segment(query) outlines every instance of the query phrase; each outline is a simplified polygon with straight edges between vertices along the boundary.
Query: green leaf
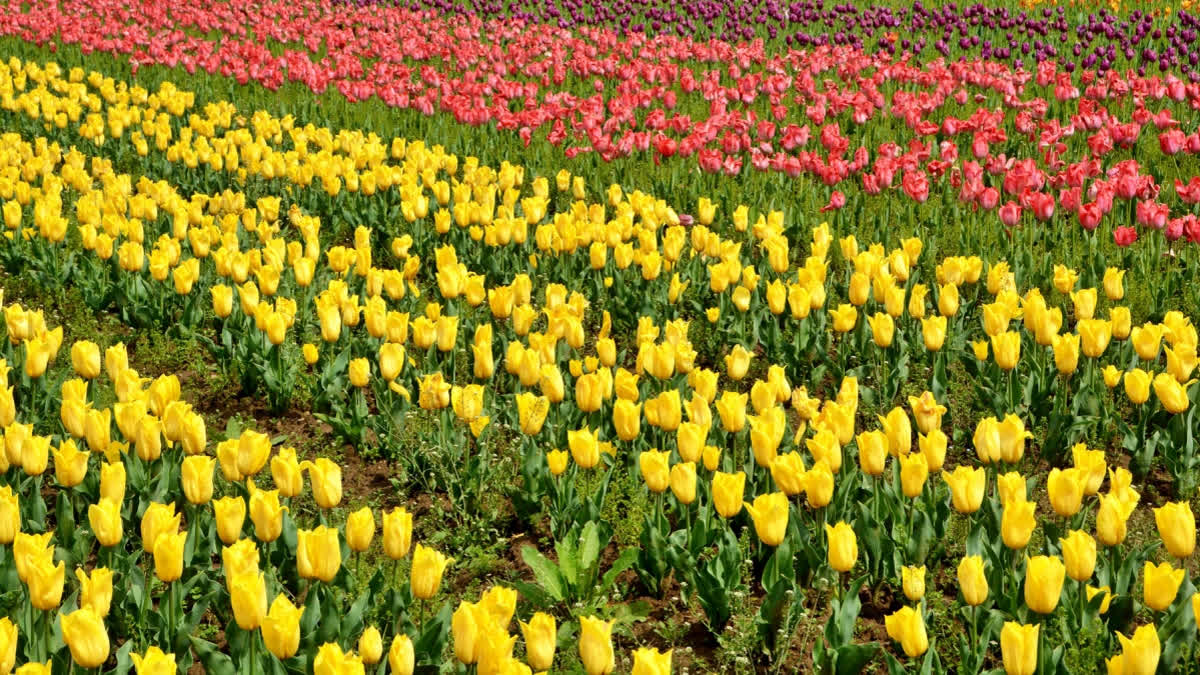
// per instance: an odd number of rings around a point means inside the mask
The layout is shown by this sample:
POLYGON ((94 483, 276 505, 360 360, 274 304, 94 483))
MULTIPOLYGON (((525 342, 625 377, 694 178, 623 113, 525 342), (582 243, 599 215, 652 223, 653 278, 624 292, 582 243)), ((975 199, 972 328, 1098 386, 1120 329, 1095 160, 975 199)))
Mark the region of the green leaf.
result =
POLYGON ((524 546, 521 552, 522 559, 532 570, 537 581, 541 588, 555 600, 561 602, 566 601, 566 587, 559 568, 555 565, 532 546, 524 546))
POLYGON ((229 656, 219 651, 213 643, 192 636, 191 643, 194 650, 205 669, 206 673, 214 675, 233 675, 237 672, 229 656))
MULTIPOLYGON (((580 539, 580 546, 578 550, 579 575, 586 575, 590 577, 598 563, 601 549, 600 537, 597 522, 589 521, 584 527, 580 539)), ((584 584, 590 583, 591 579, 577 576, 575 581, 577 589, 584 584)))
POLYGON ((836 664, 835 671, 836 675, 856 675, 862 672, 866 666, 880 651, 879 645, 875 643, 850 644, 839 647, 836 651, 835 660, 836 664))
POLYGON ((636 564, 638 556, 638 551, 633 547, 625 549, 613 563, 608 570, 603 576, 599 588, 601 594, 610 589, 621 573, 631 568, 636 564))
POLYGON ((450 631, 453 611, 450 603, 446 602, 435 616, 427 620, 419 636, 414 645, 414 649, 418 661, 436 664, 440 664, 450 631))

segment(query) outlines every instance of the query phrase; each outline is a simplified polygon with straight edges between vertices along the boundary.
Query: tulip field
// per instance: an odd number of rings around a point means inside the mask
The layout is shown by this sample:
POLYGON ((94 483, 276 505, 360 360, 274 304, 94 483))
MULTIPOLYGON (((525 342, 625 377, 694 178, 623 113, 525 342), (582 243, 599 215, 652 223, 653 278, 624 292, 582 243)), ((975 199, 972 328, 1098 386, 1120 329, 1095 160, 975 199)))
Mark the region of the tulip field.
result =
POLYGON ((0 674, 455 674, 942 673, 1200 675, 1200 367, 1200 15, 1189 0, 1099 1, 560 0, 20 1, 0 11, 0 674))

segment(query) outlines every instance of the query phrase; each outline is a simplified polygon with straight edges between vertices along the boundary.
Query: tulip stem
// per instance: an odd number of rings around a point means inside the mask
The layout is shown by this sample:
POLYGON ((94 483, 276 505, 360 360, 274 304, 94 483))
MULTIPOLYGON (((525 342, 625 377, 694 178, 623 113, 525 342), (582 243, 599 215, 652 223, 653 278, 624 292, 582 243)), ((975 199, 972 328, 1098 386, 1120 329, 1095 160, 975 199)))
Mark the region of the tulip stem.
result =
POLYGON ((50 642, 51 642, 52 628, 51 613, 48 611, 42 611, 43 627, 43 637, 41 658, 39 660, 43 662, 49 659, 51 655, 50 642))
POLYGON ((252 631, 249 636, 249 656, 248 654, 249 664, 248 671, 250 675, 254 675, 257 664, 257 642, 255 633, 252 631))

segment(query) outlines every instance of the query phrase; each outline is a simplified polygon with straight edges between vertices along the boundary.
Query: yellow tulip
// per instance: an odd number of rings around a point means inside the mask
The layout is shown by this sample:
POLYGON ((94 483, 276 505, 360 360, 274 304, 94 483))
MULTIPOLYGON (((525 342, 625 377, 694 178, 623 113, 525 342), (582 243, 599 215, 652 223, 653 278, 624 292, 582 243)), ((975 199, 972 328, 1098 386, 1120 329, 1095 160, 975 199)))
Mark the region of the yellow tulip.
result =
POLYGON ((1125 270, 1114 267, 1107 267, 1103 277, 1103 285, 1106 296, 1110 301, 1119 301, 1123 299, 1125 292, 1123 282, 1125 270))
POLYGON ((1143 576, 1143 601, 1150 608, 1157 611, 1166 611, 1174 601, 1184 578, 1187 574, 1186 569, 1174 569, 1168 561, 1156 566, 1149 561, 1145 561, 1143 576))
POLYGON ((683 504, 688 505, 695 501, 696 491, 696 466, 694 462, 682 462, 671 467, 670 474, 670 488, 676 499, 683 504))
POLYGON ((948 317, 956 315, 958 311, 960 303, 960 298, 957 286, 953 284, 945 284, 939 288, 938 303, 939 313, 944 317, 948 317))
POLYGON ((929 473, 928 464, 923 454, 912 453, 900 457, 901 471, 901 481, 902 491, 905 496, 912 499, 919 497, 922 493, 929 473))
POLYGON ((1089 580, 1094 573, 1097 555, 1097 546, 1095 540, 1085 532, 1074 530, 1059 542, 1062 549, 1067 575, 1073 579, 1081 582, 1089 580))
POLYGON ((1080 510, 1088 478, 1078 469, 1073 468, 1064 470, 1051 469, 1047 482, 1047 491, 1051 505, 1058 515, 1067 518, 1073 516, 1080 510))
POLYGON ((1003 623, 1000 638, 1002 660, 1006 675, 1033 675, 1037 671, 1040 624, 1025 625, 1012 621, 1003 623))
POLYGON ((548 671, 552 668, 557 642, 557 629, 555 619, 551 616, 541 612, 536 612, 528 623, 519 622, 525 642, 526 659, 532 669, 539 671, 548 671))
POLYGON ((944 464, 949 439, 942 430, 934 428, 928 435, 918 434, 918 447, 921 453, 925 458, 930 472, 940 471, 944 464))
POLYGON ((633 652, 633 660, 632 675, 670 675, 673 649, 662 653, 658 649, 640 648, 633 652))
POLYGON ((804 474, 803 482, 807 503, 814 508, 822 508, 830 503, 834 488, 834 481, 833 474, 826 460, 818 459, 811 469, 804 474))
POLYGON ((806 440, 805 445, 816 461, 825 463, 831 472, 837 472, 840 468, 842 461, 842 454, 838 438, 830 431, 821 428, 814 437, 806 440))
POLYGON ((419 599, 426 600, 433 597, 438 591, 445 568, 454 560, 434 550, 418 544, 414 552, 410 582, 413 595, 419 599))
POLYGON ((922 613, 919 610, 906 606, 896 612, 885 617, 885 627, 889 638, 900 643, 903 650, 908 658, 917 658, 924 654, 929 647, 929 643, 922 613))
POLYGON ((650 491, 656 494, 660 494, 668 488, 670 476, 669 463, 670 453, 665 451, 648 450, 639 454, 639 464, 642 477, 650 491))
POLYGON ((267 593, 264 574, 256 570, 236 575, 227 581, 235 620, 242 630, 253 631, 261 626, 268 610, 267 603, 267 593))
POLYGON ((106 617, 110 610, 113 593, 113 573, 109 568, 94 568, 90 576, 77 567, 75 575, 80 584, 79 606, 84 607, 89 607, 101 617, 106 617))
POLYGON ((385 554, 393 560, 398 560, 407 556, 411 545, 413 517, 404 507, 397 507, 391 511, 383 513, 382 523, 383 541, 385 554))
POLYGON ((931 392, 926 391, 919 397, 910 396, 908 400, 918 429, 921 433, 928 434, 941 427, 942 417, 947 410, 946 406, 939 404, 931 392))
POLYGON ((868 317, 868 322, 870 326, 873 340, 877 347, 886 349, 891 346, 894 338, 895 330, 894 322, 891 316, 885 313, 877 313, 868 317))
POLYGON ((856 441, 858 449, 860 467, 864 474, 872 476, 880 476, 884 471, 889 451, 889 444, 887 435, 881 431, 870 431, 857 434, 856 441))
POLYGON ((99 347, 93 342, 82 340, 74 343, 71 349, 71 358, 74 371, 81 377, 90 380, 99 376, 101 369, 101 357, 99 347))
POLYGON ((318 649, 312 665, 314 675, 357 675, 365 672, 361 657, 352 653, 344 653, 336 643, 326 643, 318 649))
POLYGON ((744 428, 746 421, 746 406, 748 399, 747 395, 725 390, 716 402, 715 406, 722 423, 722 428, 726 431, 732 433, 738 433, 744 428))
POLYGON ((294 448, 286 447, 281 449, 278 453, 270 462, 270 468, 273 480, 280 496, 289 498, 299 495, 303 488, 303 473, 294 448))
POLYGON ((1173 414, 1181 414, 1188 409, 1190 402, 1186 386, 1180 383, 1168 373, 1160 373, 1154 377, 1153 384, 1155 395, 1166 410, 1173 414))
POLYGON ((305 461, 300 464, 301 468, 308 471, 314 499, 319 507, 325 509, 331 509, 337 506, 341 501, 343 492, 342 485, 342 473, 341 466, 325 457, 321 457, 313 461, 305 461))
POLYGON ((1164 327, 1157 324, 1147 323, 1142 326, 1133 327, 1130 334, 1131 342, 1138 357, 1145 361, 1156 361, 1160 353, 1164 327))
POLYGON ((1103 593, 1102 601, 1098 609, 1098 614, 1102 615, 1106 613, 1110 606, 1113 596, 1109 587, 1105 586, 1098 588, 1088 585, 1085 589, 1087 601, 1090 603, 1098 594, 1103 593))
POLYGON ((1161 653, 1161 645, 1156 628, 1152 623, 1138 627, 1130 639, 1118 631, 1117 636, 1123 651, 1106 662, 1109 674, 1117 675, 1152 675, 1157 671, 1161 653))
POLYGON ((88 669, 98 668, 108 659, 110 648, 109 638, 102 618, 89 608, 83 608, 61 617, 61 627, 63 638, 70 651, 72 659, 76 665, 88 669))
POLYGON ((284 594, 280 594, 273 601, 268 612, 262 619, 261 631, 264 644, 273 655, 282 660, 289 659, 298 652, 300 637, 300 622, 305 607, 296 607, 284 594))
POLYGON ((377 663, 381 660, 383 653, 383 648, 382 637, 378 629, 374 626, 368 626, 361 635, 357 644, 358 652, 362 659, 364 664, 372 665, 377 663))
POLYGON ((922 334, 925 346, 928 351, 939 351, 942 347, 946 337, 947 321, 945 316, 934 316, 922 319, 922 334))
POLYGON ((857 310, 852 304, 841 304, 835 309, 829 310, 832 321, 833 331, 840 333, 846 333, 853 330, 857 322, 857 310))
POLYGON ((1050 614, 1055 610, 1061 597, 1062 587, 1066 571, 1063 561, 1055 556, 1038 556, 1026 559, 1025 583, 1025 602, 1030 609, 1041 614, 1050 614))
POLYGON ((103 547, 111 547, 119 543, 123 535, 120 506, 109 497, 102 497, 98 503, 88 506, 88 517, 89 523, 98 543, 103 547))
POLYGON ((311 530, 299 530, 297 534, 297 549, 296 554, 297 568, 301 578, 316 579, 328 583, 332 581, 341 567, 341 549, 337 530, 323 525, 311 530))
POLYGON ((734 381, 740 381, 746 374, 754 355, 739 344, 734 346, 730 353, 725 356, 725 363, 727 371, 727 375, 734 381))
POLYGON ((772 478, 780 490, 789 497, 802 493, 804 489, 804 483, 805 469, 803 460, 800 454, 796 452, 791 452, 774 457, 769 467, 772 478))
POLYGON ((982 556, 967 556, 962 559, 957 569, 957 579, 960 589, 967 604, 973 607, 977 606, 986 601, 989 590, 982 556))
POLYGON ((345 534, 348 546, 353 552, 362 552, 369 548, 375 532, 375 523, 373 513, 369 507, 363 507, 348 516, 345 527, 345 534))
POLYGON ((1097 537, 1102 544, 1109 547, 1121 544, 1126 536, 1126 524, 1132 508, 1115 495, 1110 494, 1100 496, 1100 504, 1096 518, 1096 525, 1097 537))
POLYGON ((187 537, 187 531, 176 532, 166 531, 157 535, 153 549, 154 562, 156 575, 162 582, 169 583, 177 580, 182 576, 184 548, 187 537))
POLYGON ((544 396, 539 396, 529 392, 522 392, 516 396, 518 408, 519 425, 523 434, 530 435, 535 435, 540 432, 548 414, 550 401, 544 396))
POLYGON ((902 573, 902 589, 906 597, 912 602, 918 602, 924 597, 925 591, 925 576, 926 570, 925 566, 916 567, 914 566, 904 566, 901 571, 902 573))
POLYGON ((1028 543, 1036 524, 1036 519, 1034 514, 1036 506, 1035 502, 1015 501, 1004 503, 1001 527, 1003 541, 1008 548, 1016 550, 1023 549, 1028 543))
POLYGON ((58 483, 64 487, 75 487, 82 483, 87 474, 89 453, 80 450, 72 439, 66 439, 53 451, 55 470, 55 476, 58 483))
POLYGON ((216 461, 211 457, 200 455, 184 457, 182 462, 181 479, 183 489, 185 496, 191 504, 202 505, 207 503, 211 500, 213 492, 213 475, 216 461))
POLYGON ((839 522, 833 526, 826 524, 825 528, 827 537, 828 555, 828 562, 835 571, 842 573, 849 572, 854 566, 857 560, 858 554, 857 538, 851 526, 844 522, 839 522))
POLYGON ((415 653, 413 644, 409 636, 401 634, 394 637, 388 655, 389 666, 393 675, 412 675, 415 667, 415 653))
POLYGON ((1088 450, 1085 444, 1079 443, 1072 448, 1073 462, 1076 468, 1080 470, 1086 477, 1086 483, 1083 495, 1090 496, 1098 493, 1106 473, 1106 462, 1103 450, 1088 450))
POLYGON ((1195 519, 1188 502, 1180 502, 1168 503, 1161 507, 1153 509, 1158 532, 1168 552, 1175 558, 1184 559, 1190 557, 1195 550, 1197 529, 1195 519))
POLYGON ((177 532, 181 522, 181 515, 176 513, 174 503, 169 504, 151 503, 147 508, 143 515, 140 527, 144 552, 153 553, 157 538, 160 534, 177 532))
POLYGON ((991 337, 991 344, 996 364, 1003 370, 1009 371, 1015 369, 1019 361, 1021 349, 1021 333, 1011 331, 991 337))
POLYGON ((952 472, 942 470, 942 477, 950 489, 954 509, 958 512, 964 514, 971 514, 976 512, 981 506, 986 489, 986 472, 982 467, 972 468, 965 465, 960 465, 952 472))
POLYGON ((45 611, 57 609, 61 601, 65 577, 65 565, 61 560, 55 566, 53 562, 53 548, 46 550, 45 555, 36 555, 28 562, 26 579, 29 600, 34 608, 45 611))
POLYGON ((615 663, 611 634, 614 621, 605 621, 593 616, 580 618, 581 630, 578 647, 580 658, 588 675, 607 675, 613 672, 615 663))
POLYGON ((1141 405, 1149 399, 1151 383, 1153 378, 1153 374, 1138 368, 1125 373, 1124 380, 1126 394, 1130 401, 1136 405, 1141 405))
POLYGON ((718 513, 725 518, 732 518, 741 512, 743 506, 742 502, 746 475, 740 471, 732 474, 715 472, 712 479, 712 495, 714 504, 718 513))
POLYGON ((789 502, 786 495, 780 492, 759 495, 753 503, 745 502, 744 506, 751 517, 755 526, 755 530, 759 538, 764 544, 774 547, 782 543, 787 531, 789 512, 789 502))
POLYGON ((1120 383, 1124 373, 1114 365, 1110 364, 1105 366, 1102 372, 1104 381, 1107 388, 1113 389, 1120 383))
POLYGON ((240 538, 246 514, 246 503, 243 498, 236 496, 228 496, 212 501, 212 505, 219 537, 224 544, 230 545, 240 538))
POLYGON ((1077 329, 1081 339, 1083 353, 1090 358, 1096 358, 1104 353, 1113 335, 1113 327, 1110 321, 1098 319, 1086 319, 1078 322, 1077 329))
POLYGON ((1079 351, 1079 337, 1073 333, 1054 337, 1053 346, 1056 367, 1059 373, 1066 375, 1073 374, 1078 367, 1079 351))
POLYGON ((174 653, 164 653, 158 646, 150 646, 144 654, 130 653, 130 657, 138 675, 174 675, 177 667, 174 653))

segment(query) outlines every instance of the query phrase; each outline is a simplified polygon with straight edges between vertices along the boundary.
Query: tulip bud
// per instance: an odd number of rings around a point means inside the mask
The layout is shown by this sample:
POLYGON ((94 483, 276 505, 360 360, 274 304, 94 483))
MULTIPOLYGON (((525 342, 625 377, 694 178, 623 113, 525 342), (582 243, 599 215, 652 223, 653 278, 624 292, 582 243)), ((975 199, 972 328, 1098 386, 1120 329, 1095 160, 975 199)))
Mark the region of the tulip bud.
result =
POLYGON ((526 659, 531 668, 537 671, 548 671, 552 668, 557 642, 557 630, 555 620, 552 616, 541 612, 534 614, 529 623, 520 622, 520 625, 525 642, 526 659))
POLYGON ((1124 673, 1151 674, 1156 672, 1161 655, 1161 645, 1155 624, 1148 624, 1139 627, 1135 632, 1132 639, 1118 632, 1117 636, 1122 648, 1122 653, 1107 661, 1108 673, 1124 673))
POLYGON ((300 530, 297 534, 298 542, 296 556, 298 573, 302 579, 318 579, 326 583, 331 582, 341 567, 341 549, 337 530, 322 525, 312 530, 300 530))
POLYGON ((970 606, 975 607, 986 601, 989 592, 982 556, 967 556, 962 559, 957 569, 957 580, 965 601, 970 606))
POLYGON ((374 536, 375 523, 373 513, 369 507, 365 507, 351 514, 347 519, 345 529, 347 544, 352 551, 361 552, 368 549, 374 536))
POLYGON ((252 631, 260 627, 267 613, 267 594, 264 574, 256 570, 239 574, 228 580, 228 584, 235 621, 242 630, 252 631))
POLYGON ((1006 622, 1003 626, 1000 637, 1003 663, 1006 675, 1034 675, 1037 669, 1040 624, 1024 625, 1014 622, 1006 622))
POLYGON ((175 655, 164 653, 158 646, 150 646, 143 656, 133 652, 129 654, 136 671, 139 675, 152 673, 166 675, 174 675, 176 667, 175 655))
POLYGON ((929 643, 922 613, 914 608, 906 606, 894 613, 885 617, 886 632, 890 638, 900 643, 903 650, 909 658, 917 658, 927 651, 929 643))
POLYGON ((438 593, 445 567, 454 561, 453 560, 434 550, 418 544, 414 552, 410 583, 414 597, 424 600, 431 598, 438 593))
POLYGON ((1144 564, 1143 583, 1143 599, 1146 605, 1156 611, 1166 611, 1174 601, 1184 578, 1187 574, 1186 570, 1173 568, 1168 561, 1156 566, 1149 561, 1144 564))
POLYGON ((1002 539, 1008 548, 1016 550, 1023 549, 1028 543, 1036 524, 1036 519, 1034 513, 1036 506, 1034 502, 1014 501, 1004 504, 1001 527, 1002 539))
POLYGON ((613 672, 615 663, 611 634, 613 621, 603 621, 597 617, 581 617, 581 632, 578 648, 579 654, 587 675, 607 675, 613 672))
POLYGON ((377 663, 381 660, 383 653, 383 647, 381 634, 375 626, 368 626, 359 639, 357 646, 359 654, 365 664, 372 665, 377 663))
POLYGON ((300 639, 300 620, 304 611, 303 607, 297 608, 284 594, 280 594, 275 599, 266 615, 262 620, 261 629, 263 641, 267 648, 273 655, 282 660, 289 659, 297 653, 300 639))
POLYGON ((164 531, 157 535, 153 549, 154 562, 156 576, 166 584, 177 580, 182 576, 184 547, 187 537, 187 531, 176 532, 164 531))
POLYGON ((413 523, 412 516, 404 507, 399 507, 383 514, 383 536, 384 550, 387 556, 395 561, 407 556, 410 549, 413 523))
POLYGON ((781 492, 758 495, 753 504, 746 502, 744 506, 754 522, 756 532, 760 540, 768 546, 778 546, 784 539, 787 529, 790 506, 786 495, 781 492))
POLYGON ((1184 559, 1190 557, 1195 550, 1196 540, 1196 526, 1195 519, 1188 502, 1173 502, 1154 509, 1155 519, 1158 532, 1168 552, 1175 558, 1184 559))
POLYGON ((925 566, 916 567, 910 566, 906 566, 901 569, 902 575, 902 588, 905 595, 911 602, 918 602, 925 596, 925 576, 926 570, 925 566))
POLYGON ((1066 571, 1063 561, 1054 556, 1038 556, 1027 559, 1025 578, 1025 602, 1030 609, 1041 614, 1050 614, 1055 610, 1061 597, 1062 587, 1066 571))
POLYGON ((828 562, 835 571, 843 573, 848 572, 853 568, 857 560, 858 554, 857 539, 854 531, 851 526, 843 522, 839 522, 835 526, 825 525, 828 548, 828 562))
POLYGON ((113 591, 113 572, 107 568, 94 568, 90 576, 81 569, 77 568, 75 573, 80 585, 79 605, 90 608, 102 618, 107 616, 110 610, 113 591))
POLYGON ((196 455, 183 458, 181 478, 184 493, 190 504, 202 505, 207 503, 211 500, 213 492, 213 475, 216 461, 211 457, 200 455, 196 455))
POLYGON ((388 656, 389 666, 393 675, 412 675, 415 667, 415 651, 410 637, 406 635, 397 635, 393 640, 388 656))
POLYGON ((63 638, 70 651, 73 662, 77 665, 86 669, 97 669, 108 659, 110 648, 109 638, 102 618, 89 608, 83 608, 61 617, 61 627, 63 638))

